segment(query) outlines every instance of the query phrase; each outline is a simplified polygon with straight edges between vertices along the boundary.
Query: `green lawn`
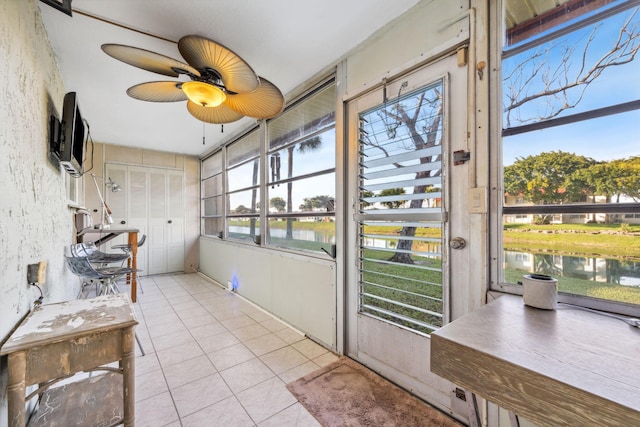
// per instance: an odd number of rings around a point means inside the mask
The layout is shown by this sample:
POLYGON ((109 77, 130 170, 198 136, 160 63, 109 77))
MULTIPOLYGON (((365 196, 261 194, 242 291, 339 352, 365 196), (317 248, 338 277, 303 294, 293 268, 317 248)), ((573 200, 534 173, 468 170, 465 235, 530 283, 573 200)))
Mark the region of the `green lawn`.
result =
POLYGON ((505 224, 503 236, 504 249, 509 250, 528 252, 544 251, 567 255, 582 255, 586 256, 599 255, 610 257, 631 259, 640 261, 640 225, 627 226, 627 232, 623 234, 620 224, 569 224, 547 225, 515 224, 505 224))

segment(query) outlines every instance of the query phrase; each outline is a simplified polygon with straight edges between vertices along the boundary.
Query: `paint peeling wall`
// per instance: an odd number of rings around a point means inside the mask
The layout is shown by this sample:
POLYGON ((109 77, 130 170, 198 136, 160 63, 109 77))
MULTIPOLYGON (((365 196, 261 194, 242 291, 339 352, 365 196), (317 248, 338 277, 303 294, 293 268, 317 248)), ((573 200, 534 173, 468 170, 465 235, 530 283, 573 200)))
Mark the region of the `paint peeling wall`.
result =
MULTIPOLYGON (((46 303, 76 298, 78 280, 64 268, 63 246, 73 242, 73 210, 67 206, 65 175, 56 162, 49 159, 48 148, 48 116, 53 113, 59 116, 65 91, 64 85, 40 17, 40 11, 37 0, 3 0, 0 6, 0 109, 0 340, 4 340, 13 328, 31 308, 33 301, 40 295, 36 288, 28 286, 26 278, 27 264, 48 261, 47 281, 43 288, 46 303)), ((0 360, 0 426, 7 420, 6 380, 6 357, 0 360)))

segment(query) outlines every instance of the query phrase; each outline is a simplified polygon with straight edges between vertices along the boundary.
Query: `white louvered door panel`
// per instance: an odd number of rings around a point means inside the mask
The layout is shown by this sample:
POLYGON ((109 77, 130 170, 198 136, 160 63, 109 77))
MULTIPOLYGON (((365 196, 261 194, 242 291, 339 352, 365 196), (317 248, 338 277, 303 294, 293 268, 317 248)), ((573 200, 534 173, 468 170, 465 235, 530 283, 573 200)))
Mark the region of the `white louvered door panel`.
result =
POLYGON ((166 234, 167 216, 167 195, 166 174, 164 170, 154 169, 149 169, 148 177, 149 181, 149 217, 149 233, 148 237, 149 243, 149 274, 161 274, 167 272, 167 238, 166 234))

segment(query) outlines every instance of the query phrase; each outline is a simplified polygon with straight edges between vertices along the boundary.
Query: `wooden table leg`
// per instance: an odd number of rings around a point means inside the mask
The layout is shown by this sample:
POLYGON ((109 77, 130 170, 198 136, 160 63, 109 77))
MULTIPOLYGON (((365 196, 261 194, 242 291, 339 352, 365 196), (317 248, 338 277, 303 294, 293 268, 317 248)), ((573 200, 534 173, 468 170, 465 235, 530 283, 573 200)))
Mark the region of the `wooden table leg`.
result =
MULTIPOLYGON (((128 232, 128 243, 131 248, 131 268, 137 269, 137 252, 138 248, 137 244, 138 240, 138 232, 128 232)), ((137 273, 135 272, 131 274, 131 300, 134 304, 137 300, 137 273)))
POLYGON ((123 421, 124 427, 133 427, 135 422, 135 327, 130 327, 122 330, 122 352, 121 367, 123 371, 123 403, 124 417, 123 421))
POLYGON ((26 386, 25 382, 26 368, 26 353, 23 351, 19 351, 8 355, 8 418, 10 427, 25 427, 25 398, 26 386))

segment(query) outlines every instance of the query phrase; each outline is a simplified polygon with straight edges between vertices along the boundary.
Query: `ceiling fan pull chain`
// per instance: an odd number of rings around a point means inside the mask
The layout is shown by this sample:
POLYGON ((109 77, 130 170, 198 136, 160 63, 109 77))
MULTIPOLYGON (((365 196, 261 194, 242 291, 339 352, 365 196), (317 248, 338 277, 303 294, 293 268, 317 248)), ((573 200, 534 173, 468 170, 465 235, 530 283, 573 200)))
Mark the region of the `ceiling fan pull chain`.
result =
POLYGON ((205 145, 205 122, 203 122, 203 137, 202 144, 205 145))
POLYGON ((221 124, 221 133, 225 132, 224 131, 224 126, 225 125, 221 124))

